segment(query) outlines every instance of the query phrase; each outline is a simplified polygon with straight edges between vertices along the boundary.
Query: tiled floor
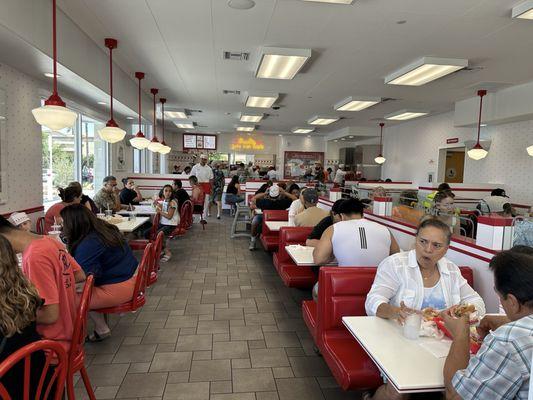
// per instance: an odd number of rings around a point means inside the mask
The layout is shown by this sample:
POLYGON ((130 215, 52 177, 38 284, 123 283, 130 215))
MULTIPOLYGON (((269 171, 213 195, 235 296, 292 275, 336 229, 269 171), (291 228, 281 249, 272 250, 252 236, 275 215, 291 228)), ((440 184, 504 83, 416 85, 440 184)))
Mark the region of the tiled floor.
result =
MULTIPOLYGON (((301 317, 300 301, 310 293, 284 287, 273 266, 271 255, 261 250, 249 252, 247 239, 229 239, 230 217, 224 216, 220 221, 210 218, 204 232, 198 224, 184 237, 171 242, 173 257, 170 262, 163 264, 158 281, 149 291, 147 303, 140 312, 112 318, 112 337, 104 342, 86 345, 89 376, 98 399, 206 400, 280 400, 351 399, 360 398, 356 393, 344 393, 336 384, 323 360, 313 352, 313 342, 301 317)), ((77 387, 77 399, 87 398, 79 381, 77 387)))

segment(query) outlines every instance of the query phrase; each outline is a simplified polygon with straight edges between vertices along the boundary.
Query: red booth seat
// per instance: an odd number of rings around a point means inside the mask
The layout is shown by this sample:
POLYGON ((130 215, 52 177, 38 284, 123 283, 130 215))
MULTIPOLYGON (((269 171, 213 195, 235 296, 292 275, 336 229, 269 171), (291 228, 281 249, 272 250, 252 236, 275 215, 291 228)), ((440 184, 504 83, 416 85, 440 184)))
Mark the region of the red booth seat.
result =
POLYGON ((260 236, 261 243, 266 251, 277 251, 278 247, 279 235, 279 231, 270 231, 264 222, 269 221, 288 221, 288 210, 264 210, 263 215, 262 232, 260 236))
POLYGON ((286 286, 290 287, 305 288, 311 288, 316 282, 318 278, 316 273, 314 273, 311 267, 305 267, 297 266, 290 257, 284 246, 299 244, 304 245, 307 238, 313 228, 311 227, 281 227, 279 234, 279 240, 278 251, 273 254, 273 262, 279 274, 286 286))

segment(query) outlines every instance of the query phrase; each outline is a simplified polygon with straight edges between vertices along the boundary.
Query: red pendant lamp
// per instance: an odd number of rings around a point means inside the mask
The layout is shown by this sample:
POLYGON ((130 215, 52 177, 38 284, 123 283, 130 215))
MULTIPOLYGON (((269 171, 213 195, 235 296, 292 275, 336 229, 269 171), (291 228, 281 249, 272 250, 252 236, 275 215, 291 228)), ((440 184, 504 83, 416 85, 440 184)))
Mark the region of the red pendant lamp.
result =
POLYGON ((117 40, 112 38, 105 38, 105 46, 109 49, 110 69, 110 120, 106 123, 106 127, 98 131, 98 133, 102 140, 111 143, 115 143, 121 141, 125 137, 126 133, 124 130, 119 128, 118 124, 114 121, 113 108, 113 72, 112 53, 113 49, 117 48, 118 44, 117 40))
POLYGON ((383 157, 382 152, 383 147, 382 144, 383 128, 385 124, 383 123, 379 123, 380 129, 380 151, 378 155, 375 159, 375 161, 376 163, 381 165, 382 164, 387 160, 383 157))
POLYGON ((166 102, 166 98, 160 98, 161 107, 162 111, 162 139, 161 143, 162 147, 159 149, 159 153, 163 155, 167 154, 171 151, 171 147, 166 144, 164 139, 165 135, 164 136, 165 130, 165 122, 164 105, 166 102))
POLYGON ((478 124, 477 141, 474 147, 467 152, 468 156, 472 159, 477 161, 482 159, 486 157, 489 152, 483 148, 480 143, 480 132, 481 124, 482 110, 483 96, 487 95, 487 90, 478 90, 477 94, 480 98, 480 104, 479 111, 478 124))
POLYGON ((52 23, 53 45, 53 93, 45 102, 44 106, 32 110, 32 113, 37 123, 48 128, 53 131, 57 131, 65 128, 69 128, 73 126, 77 118, 78 114, 68 109, 65 103, 58 94, 57 85, 57 43, 56 32, 57 28, 56 15, 56 0, 52 0, 52 9, 53 15, 52 23))
POLYGON ((148 150, 149 150, 156 153, 159 152, 159 151, 162 146, 160 142, 158 141, 156 131, 157 124, 156 105, 156 96, 158 93, 158 89, 155 88, 151 88, 151 92, 153 96, 153 137, 148 146, 148 150))
POLYGON ((146 138, 141 129, 141 81, 146 75, 142 72, 136 72, 135 75, 136 79, 138 79, 138 102, 139 100, 138 109, 138 118, 139 130, 137 134, 132 138, 130 140, 131 145, 135 148, 139 150, 145 149, 149 145, 150 141, 146 138))

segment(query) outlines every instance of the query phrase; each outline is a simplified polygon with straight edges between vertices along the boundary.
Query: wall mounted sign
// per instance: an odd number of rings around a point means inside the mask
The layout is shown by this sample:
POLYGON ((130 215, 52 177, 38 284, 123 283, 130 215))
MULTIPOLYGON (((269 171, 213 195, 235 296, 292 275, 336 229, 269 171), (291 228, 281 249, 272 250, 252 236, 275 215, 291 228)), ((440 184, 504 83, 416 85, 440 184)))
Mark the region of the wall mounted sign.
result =
POLYGON ((217 135, 195 134, 183 134, 183 150, 195 150, 197 149, 202 150, 217 150, 217 135))
POLYGON ((258 140, 256 140, 252 138, 247 138, 239 137, 235 139, 234 139, 231 145, 231 149, 234 150, 262 150, 265 148, 264 143, 258 140))
POLYGON ((324 152, 311 152, 289 151, 285 151, 284 168, 284 177, 285 179, 302 177, 311 169, 313 171, 316 163, 320 163, 323 167, 324 163, 324 152))
POLYGON ((447 144, 454 144, 459 142, 459 138, 448 138, 446 141, 447 144))

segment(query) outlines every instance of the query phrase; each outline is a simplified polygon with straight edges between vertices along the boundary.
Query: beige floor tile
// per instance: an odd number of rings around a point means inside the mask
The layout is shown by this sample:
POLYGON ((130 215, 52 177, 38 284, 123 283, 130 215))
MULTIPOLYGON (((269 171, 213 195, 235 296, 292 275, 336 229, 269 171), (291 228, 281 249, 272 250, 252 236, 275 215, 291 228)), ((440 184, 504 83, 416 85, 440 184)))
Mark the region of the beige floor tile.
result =
POLYGON ((253 369, 237 369, 233 370, 233 392, 246 392, 269 391, 276 390, 276 385, 270 368, 257 368, 253 369))
POLYGON ((150 367, 150 372, 157 372, 180 371, 189 371, 191 363, 192 357, 192 352, 170 352, 168 353, 156 353, 150 367))
POLYGON ((222 381, 231 379, 231 367, 230 360, 211 360, 207 361, 193 361, 190 374, 190 382, 216 381, 222 381))
POLYGON ((249 358, 248 343, 245 341, 231 341, 227 342, 215 342, 213 345, 213 359, 230 359, 249 358))
POLYGON ((289 360, 283 348, 274 348, 270 349, 250 349, 250 356, 252 368, 269 367, 286 367, 290 366, 289 360))
POLYGON ((181 383, 167 384, 163 399, 166 400, 209 400, 209 382, 199 382, 197 383, 181 383))

